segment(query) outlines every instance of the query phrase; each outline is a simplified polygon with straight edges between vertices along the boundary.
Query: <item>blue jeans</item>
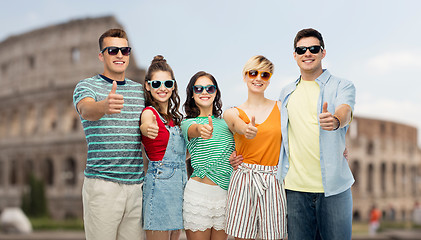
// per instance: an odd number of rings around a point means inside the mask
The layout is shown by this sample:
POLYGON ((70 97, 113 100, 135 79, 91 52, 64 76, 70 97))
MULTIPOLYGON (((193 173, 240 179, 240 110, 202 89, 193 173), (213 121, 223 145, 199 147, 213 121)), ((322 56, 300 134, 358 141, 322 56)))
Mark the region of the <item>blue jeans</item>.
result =
POLYGON ((351 239, 352 231, 352 197, 351 188, 341 193, 330 197, 325 197, 323 193, 313 193, 299 192, 290 190, 286 190, 287 202, 287 218, 288 240, 313 240, 317 239, 330 240, 344 240, 351 239))

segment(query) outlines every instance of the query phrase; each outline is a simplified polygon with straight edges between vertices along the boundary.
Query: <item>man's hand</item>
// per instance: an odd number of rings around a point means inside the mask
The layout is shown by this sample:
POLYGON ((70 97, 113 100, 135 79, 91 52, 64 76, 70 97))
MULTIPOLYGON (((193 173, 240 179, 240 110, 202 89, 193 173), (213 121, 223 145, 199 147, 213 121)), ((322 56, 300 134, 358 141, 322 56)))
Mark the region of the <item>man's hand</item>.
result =
POLYGON ((146 137, 147 137, 151 139, 155 139, 158 136, 159 128, 155 115, 153 115, 153 119, 152 123, 150 123, 147 127, 146 132, 147 130, 146 137))
POLYGON ((243 162, 243 158, 242 155, 237 155, 236 151, 233 151, 232 154, 231 154, 229 159, 230 163, 234 170, 237 170, 239 165, 243 162))
POLYGON ((212 138, 213 128, 212 118, 209 114, 208 119, 208 124, 206 124, 200 125, 200 134, 201 138, 205 139, 209 139, 212 138))
POLYGON ((244 134, 247 139, 253 139, 256 135, 258 130, 256 126, 255 128, 255 116, 252 116, 251 121, 247 126, 246 131, 245 129, 245 134, 244 134))
POLYGON ((320 125, 323 130, 332 131, 338 128, 338 122, 333 116, 327 109, 328 105, 327 102, 324 102, 323 107, 322 113, 320 114, 319 115, 319 119, 320 125))
POLYGON ((113 81, 113 85, 111 90, 104 102, 104 113, 107 114, 112 114, 121 113, 121 109, 123 108, 124 101, 123 96, 124 95, 116 94, 117 86, 117 82, 115 81, 113 81))

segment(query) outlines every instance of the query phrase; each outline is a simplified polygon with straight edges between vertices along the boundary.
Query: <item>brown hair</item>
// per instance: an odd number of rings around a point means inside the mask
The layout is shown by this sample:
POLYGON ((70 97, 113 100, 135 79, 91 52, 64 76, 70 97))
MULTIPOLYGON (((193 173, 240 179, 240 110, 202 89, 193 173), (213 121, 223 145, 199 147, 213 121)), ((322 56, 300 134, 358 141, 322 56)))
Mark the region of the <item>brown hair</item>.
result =
POLYGON ((152 96, 151 92, 146 90, 146 87, 144 92, 145 100, 145 106, 151 106, 155 108, 167 121, 173 120, 175 125, 179 126, 182 120, 182 114, 179 112, 180 100, 178 93, 178 89, 177 82, 175 79, 173 71, 171 67, 167 63, 163 56, 157 54, 152 61, 149 67, 145 77, 144 86, 150 83, 146 82, 152 80, 152 75, 156 72, 161 71, 170 73, 171 77, 175 82, 173 91, 168 101, 168 106, 166 114, 160 109, 159 105, 152 96))
POLYGON ((109 29, 100 36, 99 40, 99 44, 100 52, 103 48, 103 42, 104 38, 108 37, 123 38, 127 40, 128 41, 127 35, 125 31, 121 29, 109 29))
POLYGON ((313 37, 317 38, 319 40, 320 44, 323 48, 323 49, 325 48, 323 38, 321 34, 321 33, 316 30, 312 28, 306 28, 308 29, 303 29, 299 31, 296 35, 295 39, 294 40, 294 50, 295 50, 298 40, 299 42, 302 38, 313 37))

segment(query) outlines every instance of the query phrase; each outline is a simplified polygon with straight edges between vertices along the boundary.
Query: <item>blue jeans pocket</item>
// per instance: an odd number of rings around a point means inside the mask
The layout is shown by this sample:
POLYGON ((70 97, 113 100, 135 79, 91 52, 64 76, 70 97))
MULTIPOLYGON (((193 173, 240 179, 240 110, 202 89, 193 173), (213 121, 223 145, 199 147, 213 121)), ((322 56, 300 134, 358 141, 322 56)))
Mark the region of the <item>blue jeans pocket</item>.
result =
POLYGON ((175 173, 175 169, 173 168, 159 168, 158 170, 157 168, 156 178, 159 179, 167 179, 171 178, 174 174, 175 173))

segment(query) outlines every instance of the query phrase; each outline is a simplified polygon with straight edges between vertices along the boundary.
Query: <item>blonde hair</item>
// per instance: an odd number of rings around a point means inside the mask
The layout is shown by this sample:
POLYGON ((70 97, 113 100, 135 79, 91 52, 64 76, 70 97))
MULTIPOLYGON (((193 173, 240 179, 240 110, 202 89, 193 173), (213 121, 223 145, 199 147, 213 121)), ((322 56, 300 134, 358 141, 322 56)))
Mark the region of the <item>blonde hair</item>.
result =
POLYGON ((242 71, 243 77, 248 71, 253 70, 267 70, 271 73, 273 74, 274 70, 274 64, 269 60, 265 57, 261 55, 257 55, 252 57, 246 62, 246 63, 243 69, 243 73, 242 71))

